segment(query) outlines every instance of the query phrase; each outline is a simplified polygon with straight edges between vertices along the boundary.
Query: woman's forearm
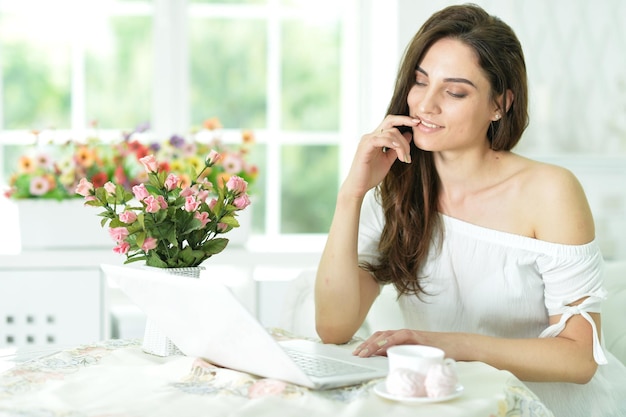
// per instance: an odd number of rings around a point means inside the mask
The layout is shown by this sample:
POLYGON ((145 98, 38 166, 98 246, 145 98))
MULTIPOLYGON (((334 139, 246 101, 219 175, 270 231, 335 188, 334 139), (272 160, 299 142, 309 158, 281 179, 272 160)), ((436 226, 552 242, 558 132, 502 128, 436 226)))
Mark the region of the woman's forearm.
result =
POLYGON ((415 127, 421 122, 405 115, 388 115, 373 132, 362 136, 349 172, 338 194, 334 216, 329 232, 328 239, 319 264, 315 288, 316 306, 316 325, 318 333, 324 342, 335 343, 348 342, 363 322, 373 302, 380 290, 373 277, 358 266, 357 242, 361 205, 367 192, 381 183, 393 164, 399 159, 410 164, 410 141, 412 137, 409 133, 402 134, 397 126, 415 127))
POLYGON ((369 278, 362 279, 363 272, 358 266, 357 244, 358 238, 358 228, 362 197, 340 192, 337 200, 335 212, 326 243, 318 268, 315 287, 316 326, 318 334, 323 341, 329 343, 344 343, 350 340, 362 323, 372 303, 368 303, 368 288, 363 288, 363 285, 371 287, 371 283, 366 282, 369 278), (365 303, 361 294, 365 295, 365 303))
MULTIPOLYGON (((360 356, 366 356, 386 354, 388 348, 395 345, 408 344, 417 344, 437 347, 443 349, 447 356, 458 361, 481 361, 496 368, 509 371, 521 380, 537 382, 558 382, 587 383, 593 376, 598 366, 594 359, 593 328, 581 315, 575 315, 569 319, 565 328, 557 337, 508 339, 471 333, 435 332, 406 329, 381 331, 377 332, 357 347, 354 353, 360 356)), ((599 314, 590 313, 599 328, 600 320, 599 314)))
POLYGON ((592 378, 597 368, 592 351, 592 346, 586 345, 582 342, 562 337, 534 338, 524 339, 505 339, 473 334, 469 335, 458 335, 450 335, 459 343, 459 336, 463 341, 459 344, 465 346, 464 352, 459 352, 458 359, 471 361, 478 360, 486 363, 496 368, 510 371, 518 378, 525 381, 587 383, 592 378))

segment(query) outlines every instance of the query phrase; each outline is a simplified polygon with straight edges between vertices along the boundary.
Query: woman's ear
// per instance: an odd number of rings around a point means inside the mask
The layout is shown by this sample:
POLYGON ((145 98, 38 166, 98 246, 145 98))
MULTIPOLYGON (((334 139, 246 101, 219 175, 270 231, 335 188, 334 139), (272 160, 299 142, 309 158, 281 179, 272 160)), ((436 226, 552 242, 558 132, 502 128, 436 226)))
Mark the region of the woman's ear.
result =
POLYGON ((496 108, 494 109, 494 113, 491 120, 496 121, 502 117, 504 113, 508 112, 514 99, 514 93, 510 90, 506 90, 506 92, 496 98, 496 108), (506 106, 506 109, 503 113, 502 109, 506 106))
POLYGON ((512 91, 513 90, 507 89, 505 93, 499 96, 497 99, 498 104, 498 108, 501 109, 505 107, 506 104, 505 113, 510 109, 514 99, 514 95, 512 91))

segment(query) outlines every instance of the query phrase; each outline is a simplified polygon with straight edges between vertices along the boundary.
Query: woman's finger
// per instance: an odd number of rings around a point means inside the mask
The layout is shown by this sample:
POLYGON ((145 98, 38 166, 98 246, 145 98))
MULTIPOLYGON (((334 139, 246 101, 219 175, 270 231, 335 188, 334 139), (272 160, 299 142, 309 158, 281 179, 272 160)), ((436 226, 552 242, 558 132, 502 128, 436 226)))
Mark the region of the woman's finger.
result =
MULTIPOLYGON (((410 146, 409 142, 404 135, 408 135, 412 137, 410 133, 403 134, 395 127, 388 129, 380 128, 380 130, 376 136, 381 139, 384 139, 381 147, 382 152, 386 154, 392 149, 394 150, 398 159, 406 163, 411 163, 410 150, 410 146)), ((382 141, 376 141, 380 143, 382 141)))
POLYGON ((354 350, 353 354, 360 357, 367 357, 385 352, 388 347, 392 345, 390 339, 393 335, 393 331, 386 331, 382 332, 376 332, 354 350))
POLYGON ((393 128, 399 128, 403 126, 410 127, 414 127, 418 125, 421 121, 419 119, 413 118, 409 116, 395 115, 387 115, 375 131, 380 131, 393 128))

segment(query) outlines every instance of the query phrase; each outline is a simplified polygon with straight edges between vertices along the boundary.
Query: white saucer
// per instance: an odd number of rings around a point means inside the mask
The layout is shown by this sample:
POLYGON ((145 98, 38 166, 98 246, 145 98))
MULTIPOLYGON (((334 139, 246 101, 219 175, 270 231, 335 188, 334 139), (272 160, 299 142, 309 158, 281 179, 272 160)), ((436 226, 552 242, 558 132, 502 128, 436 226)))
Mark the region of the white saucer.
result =
POLYGON ((396 395, 392 394, 387 391, 385 381, 382 381, 374 386, 373 391, 378 395, 382 397, 390 400, 402 402, 407 403, 431 403, 442 402, 450 400, 459 397, 463 393, 464 389, 463 385, 457 384, 455 391, 451 394, 446 396, 440 397, 409 397, 396 395))

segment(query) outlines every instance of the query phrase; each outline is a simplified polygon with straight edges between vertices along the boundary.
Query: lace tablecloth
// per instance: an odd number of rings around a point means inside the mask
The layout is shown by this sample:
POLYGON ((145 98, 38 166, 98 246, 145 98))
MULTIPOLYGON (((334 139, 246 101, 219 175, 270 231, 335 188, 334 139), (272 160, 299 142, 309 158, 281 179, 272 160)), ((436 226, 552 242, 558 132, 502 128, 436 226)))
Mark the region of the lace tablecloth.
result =
POLYGON ((497 370, 482 363, 458 363, 459 377, 465 389, 461 396, 447 402, 424 404, 407 404, 379 398, 371 389, 382 380, 375 380, 355 386, 324 391, 315 391, 279 381, 255 377, 248 374, 215 366, 201 359, 184 356, 160 357, 144 353, 138 340, 109 340, 98 343, 76 347, 18 364, 0 374, 0 416, 45 417, 88 417, 227 416, 231 417, 290 416, 343 416, 347 417, 382 416, 444 416, 481 417, 514 416, 552 417, 552 415, 530 390, 510 373, 497 370))

